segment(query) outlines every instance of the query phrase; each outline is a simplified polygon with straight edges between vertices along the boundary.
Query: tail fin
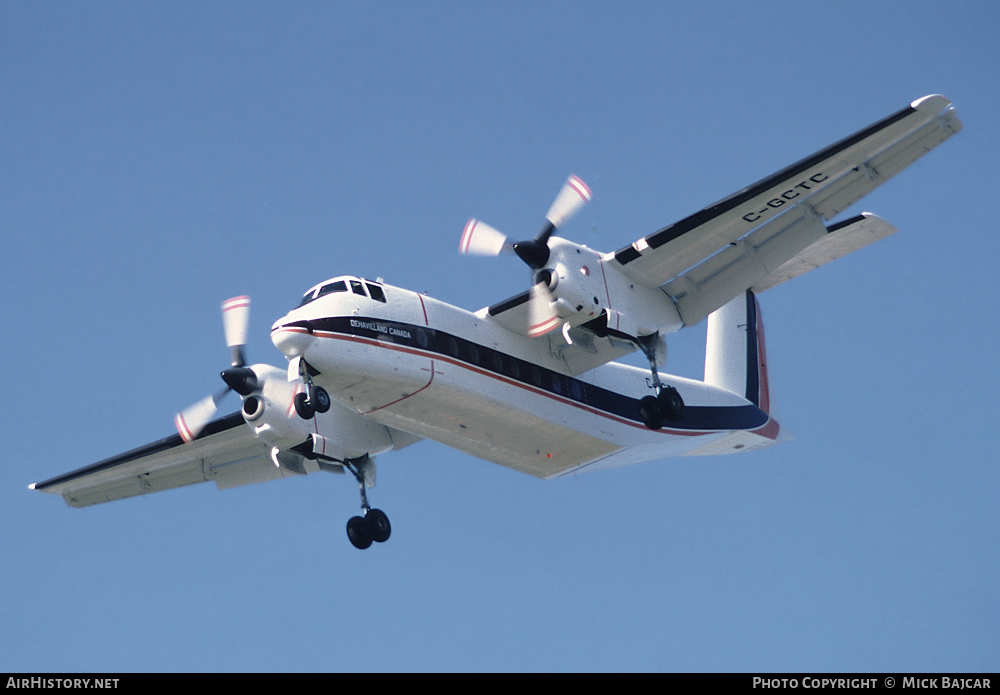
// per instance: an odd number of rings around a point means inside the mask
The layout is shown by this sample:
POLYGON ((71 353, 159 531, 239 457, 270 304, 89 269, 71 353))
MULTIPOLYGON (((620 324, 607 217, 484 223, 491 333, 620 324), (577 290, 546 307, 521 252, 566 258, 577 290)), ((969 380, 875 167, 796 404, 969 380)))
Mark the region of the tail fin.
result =
POLYGON ((763 325, 759 303, 752 291, 748 290, 709 315, 704 378, 705 382, 743 396, 765 412, 770 413, 770 400, 768 374, 763 325))

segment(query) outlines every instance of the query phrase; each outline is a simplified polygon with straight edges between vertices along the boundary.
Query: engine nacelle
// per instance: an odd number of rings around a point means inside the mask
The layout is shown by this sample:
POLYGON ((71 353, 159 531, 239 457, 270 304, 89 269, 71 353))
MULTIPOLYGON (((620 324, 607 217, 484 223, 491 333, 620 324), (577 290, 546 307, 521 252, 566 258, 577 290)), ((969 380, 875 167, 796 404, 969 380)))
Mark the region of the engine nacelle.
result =
POLYGON ((559 237, 552 237, 549 241, 550 254, 547 266, 538 272, 536 278, 546 281, 553 298, 553 307, 559 318, 573 326, 578 326, 600 318, 606 313, 608 327, 620 333, 634 338, 657 333, 663 334, 679 329, 683 323, 672 300, 660 289, 639 285, 624 275, 597 252, 559 237))
POLYGON ((244 398, 242 415, 258 437, 271 446, 286 451, 310 441, 312 455, 333 460, 340 460, 368 455, 372 456, 393 449, 393 443, 388 429, 333 400, 329 411, 315 414, 311 420, 301 419, 294 406, 294 397, 307 389, 301 380, 288 381, 286 372, 267 365, 253 365, 253 369, 258 378, 260 388, 244 398))

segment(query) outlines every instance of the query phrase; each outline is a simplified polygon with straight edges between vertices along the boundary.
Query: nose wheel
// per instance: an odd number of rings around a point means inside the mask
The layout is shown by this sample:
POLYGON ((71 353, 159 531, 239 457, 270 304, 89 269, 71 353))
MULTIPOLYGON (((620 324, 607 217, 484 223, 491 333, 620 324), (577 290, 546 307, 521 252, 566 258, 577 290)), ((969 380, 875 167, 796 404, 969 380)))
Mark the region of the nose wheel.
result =
POLYGON ((316 413, 325 413, 330 409, 331 403, 330 397, 323 387, 318 387, 312 384, 307 384, 307 391, 296 394, 293 401, 296 412, 302 419, 308 420, 313 418, 316 413))
POLYGON ((308 420, 313 418, 316 413, 324 413, 330 410, 331 404, 331 398, 326 390, 314 384, 310 371, 310 367, 304 359, 300 361, 299 370, 300 377, 304 381, 306 390, 295 395, 293 404, 297 414, 303 419, 308 420))

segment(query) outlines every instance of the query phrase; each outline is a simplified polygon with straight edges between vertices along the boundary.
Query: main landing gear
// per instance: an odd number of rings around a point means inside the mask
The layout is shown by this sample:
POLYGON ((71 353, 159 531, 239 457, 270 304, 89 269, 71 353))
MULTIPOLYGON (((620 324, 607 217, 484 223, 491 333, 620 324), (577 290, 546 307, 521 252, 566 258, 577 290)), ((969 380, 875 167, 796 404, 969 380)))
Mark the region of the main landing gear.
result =
POLYGON ((374 462, 367 455, 357 459, 346 459, 342 465, 354 475, 359 484, 363 516, 355 516, 348 520, 346 529, 349 540, 357 549, 367 549, 374 542, 382 543, 389 539, 391 532, 391 525, 386 514, 380 510, 371 508, 368 502, 366 492, 366 474, 372 474, 374 467, 374 462))
POLYGON ((317 460, 321 470, 338 473, 343 473, 345 469, 353 475, 359 484, 362 514, 349 519, 346 529, 349 540, 357 549, 367 549, 374 542, 382 543, 388 540, 391 534, 391 525, 387 516, 383 511, 371 508, 366 495, 367 485, 375 485, 375 462, 368 454, 355 458, 337 459, 318 455, 312 451, 312 441, 308 440, 291 451, 307 458, 317 460))
POLYGON ((658 333, 638 338, 636 342, 649 361, 652 378, 651 386, 657 395, 648 395, 639 400, 639 415, 645 425, 652 430, 657 430, 661 428, 665 421, 677 421, 684 417, 685 407, 683 399, 676 388, 664 385, 660 382, 656 362, 656 348, 659 341, 658 333))
MULTIPOLYGON (((353 474, 359 485, 361 499, 362 515, 350 518, 347 523, 347 534, 352 545, 359 549, 367 549, 374 542, 382 543, 388 540, 391 534, 391 525, 386 514, 380 510, 371 508, 367 499, 366 490, 369 478, 374 486, 375 470, 375 462, 366 454, 362 457, 340 460, 331 458, 353 474)), ((330 410, 331 404, 330 396, 326 390, 314 384, 312 377, 317 374, 302 358, 299 364, 299 374, 305 384, 306 390, 295 395, 293 403, 296 412, 302 419, 309 420, 317 413, 324 413, 330 410)), ((317 457, 311 450, 303 454, 313 458, 317 457)))

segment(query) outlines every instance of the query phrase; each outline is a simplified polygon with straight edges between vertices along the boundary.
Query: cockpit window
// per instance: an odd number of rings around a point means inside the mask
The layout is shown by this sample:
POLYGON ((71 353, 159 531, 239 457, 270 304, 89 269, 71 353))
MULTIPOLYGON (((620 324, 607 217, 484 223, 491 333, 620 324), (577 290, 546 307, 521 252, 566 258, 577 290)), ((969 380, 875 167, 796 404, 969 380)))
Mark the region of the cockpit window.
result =
POLYGON ((333 293, 342 292, 347 292, 347 286, 345 281, 341 280, 325 284, 318 290, 311 290, 304 295, 298 307, 300 307, 322 296, 333 293))
POLYGON ((347 290, 346 283, 341 280, 324 285, 319 291, 317 295, 317 298, 324 295, 337 292, 346 292, 347 290))
POLYGON ((385 303, 386 299, 382 287, 376 285, 369 282, 367 285, 368 290, 371 297, 374 300, 385 303))
POLYGON ((301 307, 318 298, 333 293, 348 292, 348 282, 350 286, 350 291, 359 296, 368 297, 369 295, 365 290, 366 283, 372 299, 385 303, 386 299, 382 287, 370 282, 365 283, 357 279, 346 278, 328 282, 317 289, 311 290, 304 295, 298 307, 301 307))
POLYGON ((305 305, 310 302, 314 298, 315 290, 311 290, 305 294, 297 308, 305 305))

